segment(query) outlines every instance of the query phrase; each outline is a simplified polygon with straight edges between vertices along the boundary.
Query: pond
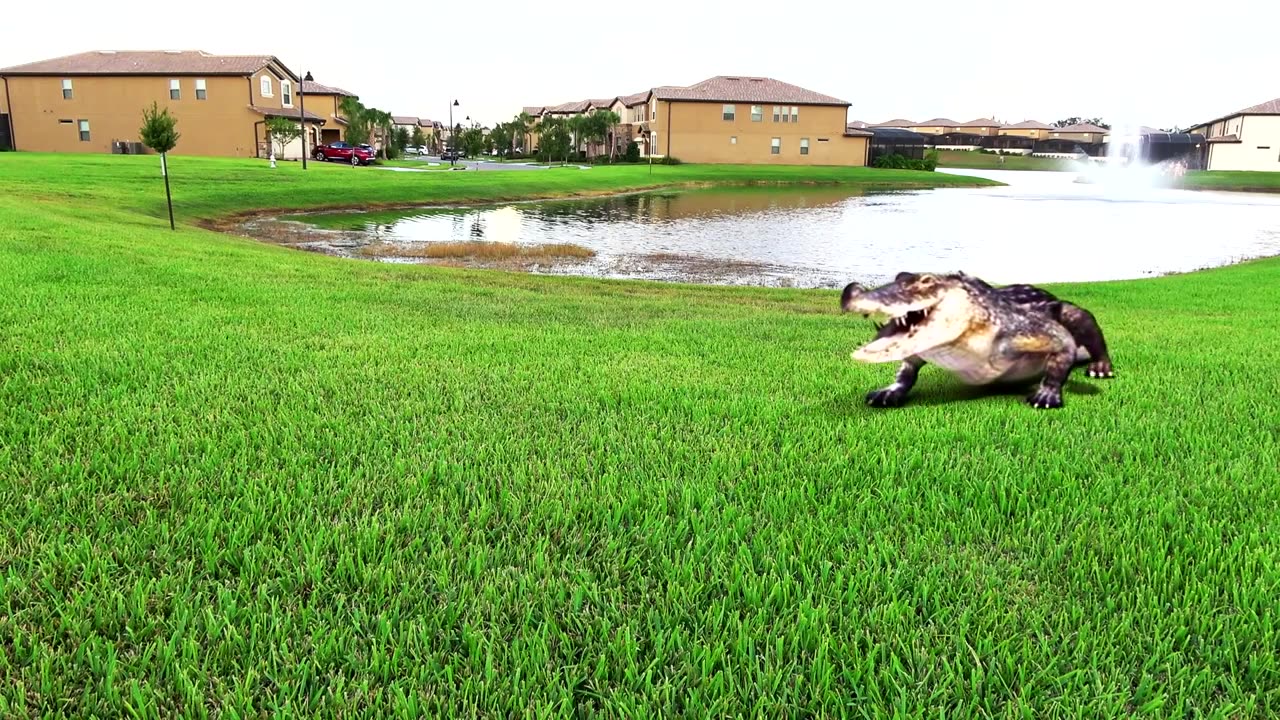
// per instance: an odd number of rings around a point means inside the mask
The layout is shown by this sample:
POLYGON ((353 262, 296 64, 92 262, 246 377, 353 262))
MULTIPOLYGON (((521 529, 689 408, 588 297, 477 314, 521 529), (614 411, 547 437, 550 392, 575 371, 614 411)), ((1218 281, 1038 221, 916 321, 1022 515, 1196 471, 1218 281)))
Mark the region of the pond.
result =
POLYGON ((1189 271, 1280 253, 1280 196, 1080 183, 1075 173, 965 170, 958 173, 988 177, 1007 183, 1004 187, 866 193, 833 187, 720 189, 652 192, 593 199, 501 204, 468 208, 437 208, 367 214, 345 213, 285 217, 318 225, 282 241, 311 250, 395 262, 431 262, 520 269, 531 272, 713 283, 835 288, 850 281, 879 282, 902 270, 963 270, 998 283, 1115 280, 1189 271), (546 256, 535 251, 516 257, 422 257, 437 243, 496 243, 525 247, 557 244, 587 249, 576 256, 546 256))

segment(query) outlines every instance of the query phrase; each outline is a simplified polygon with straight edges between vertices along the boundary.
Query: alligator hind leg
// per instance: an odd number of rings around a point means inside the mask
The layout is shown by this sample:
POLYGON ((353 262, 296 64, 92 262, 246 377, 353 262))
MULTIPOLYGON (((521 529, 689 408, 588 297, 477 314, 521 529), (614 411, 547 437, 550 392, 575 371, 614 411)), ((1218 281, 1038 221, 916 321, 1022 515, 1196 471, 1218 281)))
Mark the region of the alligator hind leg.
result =
POLYGON ((903 361, 896 375, 894 382, 886 387, 869 392, 866 396, 867 404, 874 407, 897 407, 902 405, 917 379, 919 369, 926 363, 917 357, 911 357, 903 361))
POLYGON ((1059 316, 1059 321, 1071 334, 1078 345, 1087 351, 1090 361, 1086 375, 1095 378, 1114 378, 1114 372, 1102 331, 1095 318, 1088 310, 1063 302, 1059 316))
POLYGON ((1048 356, 1044 376, 1038 388, 1026 399, 1029 404, 1038 409, 1053 409, 1063 407, 1062 389, 1074 365, 1076 354, 1076 347, 1072 344, 1048 356))

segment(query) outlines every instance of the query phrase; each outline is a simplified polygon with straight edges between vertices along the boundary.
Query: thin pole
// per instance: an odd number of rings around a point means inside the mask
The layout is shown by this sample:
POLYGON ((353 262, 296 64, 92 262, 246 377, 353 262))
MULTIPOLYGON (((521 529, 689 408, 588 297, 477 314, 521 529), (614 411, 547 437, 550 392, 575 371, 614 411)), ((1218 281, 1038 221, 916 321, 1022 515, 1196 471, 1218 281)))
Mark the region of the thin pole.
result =
POLYGON ((305 80, 300 80, 299 89, 300 111, 300 125, 302 129, 302 168, 304 171, 307 167, 307 131, 305 115, 305 93, 304 86, 305 80))
POLYGON ((166 153, 162 153, 162 173, 164 177, 169 217, 172 231, 176 229, 174 223, 169 178, 167 171, 167 164, 166 153))

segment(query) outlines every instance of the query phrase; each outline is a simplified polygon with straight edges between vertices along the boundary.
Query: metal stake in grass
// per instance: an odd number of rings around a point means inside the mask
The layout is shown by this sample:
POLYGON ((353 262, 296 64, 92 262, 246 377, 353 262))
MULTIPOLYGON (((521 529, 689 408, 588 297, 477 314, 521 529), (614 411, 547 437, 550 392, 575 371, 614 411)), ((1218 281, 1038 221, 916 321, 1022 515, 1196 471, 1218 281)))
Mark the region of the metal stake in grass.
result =
POLYGON ((175 147, 180 136, 176 131, 176 118, 169 115, 167 108, 162 111, 158 110, 157 103, 153 101, 151 107, 143 111, 144 122, 139 131, 140 138, 145 145, 161 155, 162 174, 165 182, 166 197, 171 230, 176 230, 173 216, 172 203, 167 165, 167 153, 175 147))

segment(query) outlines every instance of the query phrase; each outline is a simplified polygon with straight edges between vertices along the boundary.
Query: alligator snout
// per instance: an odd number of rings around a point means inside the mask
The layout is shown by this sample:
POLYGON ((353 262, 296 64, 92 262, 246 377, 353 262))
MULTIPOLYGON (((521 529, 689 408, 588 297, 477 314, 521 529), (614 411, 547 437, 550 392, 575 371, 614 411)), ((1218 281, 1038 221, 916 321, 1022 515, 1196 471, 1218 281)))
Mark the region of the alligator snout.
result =
POLYGON ((843 290, 841 298, 841 308, 842 312, 849 312, 851 309, 851 302, 865 291, 857 282, 851 282, 843 290))

